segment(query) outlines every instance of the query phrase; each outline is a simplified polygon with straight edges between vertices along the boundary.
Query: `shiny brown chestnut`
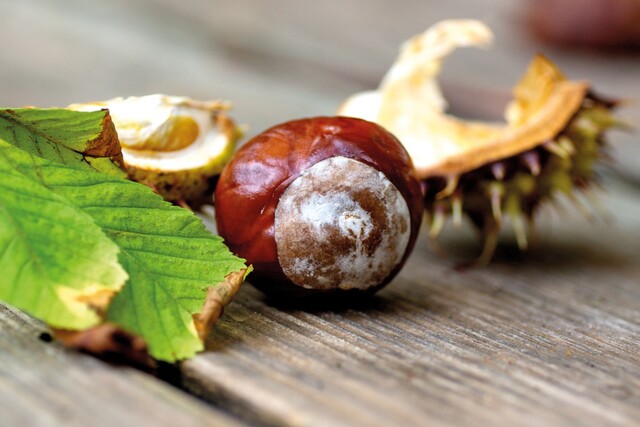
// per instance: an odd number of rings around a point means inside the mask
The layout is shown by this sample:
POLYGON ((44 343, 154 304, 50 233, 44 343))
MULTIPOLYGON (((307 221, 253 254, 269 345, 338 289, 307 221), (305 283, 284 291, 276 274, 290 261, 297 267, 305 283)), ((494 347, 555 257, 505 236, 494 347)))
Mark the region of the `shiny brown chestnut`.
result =
POLYGON ((222 172, 215 192, 216 220, 219 233, 233 252, 254 266, 254 271, 248 280, 266 294, 277 298, 322 300, 338 294, 342 297, 373 293, 389 283, 402 267, 413 248, 422 218, 423 207, 421 192, 410 157, 395 137, 379 125, 364 120, 344 117, 316 117, 291 121, 273 127, 258 135, 242 146, 222 172))

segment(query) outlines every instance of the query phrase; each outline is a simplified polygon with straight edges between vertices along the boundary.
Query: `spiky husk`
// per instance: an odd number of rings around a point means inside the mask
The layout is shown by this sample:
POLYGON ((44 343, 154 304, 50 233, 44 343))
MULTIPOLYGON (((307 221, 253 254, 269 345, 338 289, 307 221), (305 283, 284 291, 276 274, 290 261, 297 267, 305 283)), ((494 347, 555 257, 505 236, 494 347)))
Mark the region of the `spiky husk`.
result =
POLYGON ((488 27, 479 21, 467 20, 446 20, 438 23, 404 43, 398 57, 383 79, 378 89, 350 96, 342 105, 338 113, 375 121, 388 129, 402 142, 412 158, 418 178, 422 178, 426 209, 430 218, 432 239, 437 237, 450 214, 458 224, 466 215, 479 230, 484 242, 484 249, 478 263, 483 264, 491 260, 503 222, 509 222, 514 229, 519 246, 525 250, 528 245, 527 231, 539 206, 560 194, 577 201, 576 190, 587 190, 596 179, 594 163, 607 154, 603 132, 617 123, 610 112, 615 105, 589 94, 589 82, 569 80, 551 60, 540 54, 536 55, 524 75, 513 89, 513 98, 505 108, 504 123, 465 120, 446 113, 447 103, 439 88, 437 76, 445 58, 457 48, 467 46, 485 46, 492 41, 492 33, 488 27))
POLYGON ((608 157, 604 134, 607 129, 620 125, 611 113, 616 103, 603 100, 589 93, 573 117, 554 139, 540 142, 537 147, 523 153, 486 164, 463 174, 450 176, 433 176, 424 180, 425 205, 430 225, 429 237, 436 239, 450 215, 455 223, 459 225, 463 216, 467 216, 479 231, 483 241, 483 250, 476 263, 486 265, 492 258, 504 219, 508 217, 520 250, 526 250, 535 213, 539 206, 561 195, 575 201, 575 191, 587 191, 598 179, 593 165, 600 159, 608 157))

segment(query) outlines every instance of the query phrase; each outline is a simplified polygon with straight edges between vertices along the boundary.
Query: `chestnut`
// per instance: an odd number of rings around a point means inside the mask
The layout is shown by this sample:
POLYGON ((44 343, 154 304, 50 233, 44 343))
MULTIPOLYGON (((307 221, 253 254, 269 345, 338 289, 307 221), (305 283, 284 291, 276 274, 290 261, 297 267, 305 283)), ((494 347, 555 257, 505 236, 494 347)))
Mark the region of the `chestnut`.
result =
POLYGON ((290 121, 273 127, 254 137, 239 149, 220 175, 215 194, 216 220, 219 233, 233 252, 254 266, 254 271, 248 280, 265 294, 276 298, 295 299, 310 297, 315 300, 334 295, 349 296, 373 293, 389 283, 402 267, 413 248, 422 218, 423 206, 421 191, 410 157, 398 140, 381 126, 361 119, 342 117, 315 117, 290 121))

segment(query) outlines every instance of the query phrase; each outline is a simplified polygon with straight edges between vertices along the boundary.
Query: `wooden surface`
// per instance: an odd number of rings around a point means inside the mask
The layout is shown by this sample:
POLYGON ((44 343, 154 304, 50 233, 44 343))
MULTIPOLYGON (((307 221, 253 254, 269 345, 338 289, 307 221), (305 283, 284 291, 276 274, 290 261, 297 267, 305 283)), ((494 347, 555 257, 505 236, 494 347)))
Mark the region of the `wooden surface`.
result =
POLYGON ((640 415, 640 231, 636 214, 640 209, 640 199, 634 190, 616 186, 616 193, 601 197, 614 215, 613 224, 590 224, 587 219, 549 214, 539 229, 537 246, 526 258, 516 255, 515 243, 506 243, 490 268, 455 271, 455 254, 470 256, 464 236, 451 236, 442 245, 452 253, 444 258, 432 254, 423 238, 398 279, 363 308, 334 312, 311 313, 269 306, 255 290, 246 287, 209 339, 210 351, 182 365, 187 389, 245 415, 276 425, 572 425, 635 425, 640 415))
POLYGON ((58 344, 41 339, 42 333, 47 334, 47 327, 12 308, 0 304, 0 423, 3 427, 24 426, 139 426, 143 425, 166 426, 190 425, 215 426, 225 425, 238 426, 244 425, 179 390, 148 375, 130 368, 109 366, 89 356, 65 350, 58 344))
MULTIPOLYGON (((551 209, 541 212, 538 241, 529 255, 518 255, 511 234, 507 234, 494 262, 488 268, 459 271, 455 266, 478 250, 470 229, 445 229, 441 255, 428 246, 424 235, 400 276, 365 306, 343 311, 307 312, 271 305, 247 285, 208 339, 208 351, 181 366, 181 387, 211 403, 209 405, 137 370, 113 367, 38 339, 42 325, 11 309, 0 307, 0 425, 110 425, 116 417, 121 425, 199 425, 212 424, 389 426, 420 425, 636 425, 640 415, 640 255, 640 150, 636 135, 614 134, 616 163, 604 171, 606 192, 599 196, 610 217, 591 222, 569 207, 563 216, 551 209)), ((466 114, 483 108, 485 116, 496 117, 501 108, 484 94, 506 94, 535 52, 542 51, 555 60, 572 78, 589 78, 602 93, 640 100, 640 54, 563 50, 538 44, 521 24, 524 2, 453 0, 448 2, 409 0, 398 3, 376 0, 310 2, 241 0, 231 2, 204 0, 115 0, 100 3, 77 0, 0 0, 0 104, 48 106, 158 92, 201 98, 226 98, 234 102, 234 117, 249 126, 249 136, 283 120, 333 112, 346 95, 376 86, 395 56, 400 42, 442 18, 473 17, 485 20, 496 32, 496 44, 490 51, 466 50, 455 54, 443 69, 445 88, 455 110, 466 114)), ((621 112, 628 121, 640 125, 640 107, 636 103, 621 112)))

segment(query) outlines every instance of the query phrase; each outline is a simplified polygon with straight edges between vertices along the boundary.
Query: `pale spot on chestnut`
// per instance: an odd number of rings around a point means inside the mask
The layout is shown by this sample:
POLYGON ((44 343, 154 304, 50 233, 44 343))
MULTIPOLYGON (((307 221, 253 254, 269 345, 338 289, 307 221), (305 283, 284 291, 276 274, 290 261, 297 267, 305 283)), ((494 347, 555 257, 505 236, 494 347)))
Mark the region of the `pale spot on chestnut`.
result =
POLYGON ((411 222, 408 205, 396 187, 379 171, 358 161, 338 156, 325 159, 306 170, 292 182, 282 195, 275 212, 275 235, 279 261, 285 275, 295 284, 308 289, 366 289, 382 282, 401 261, 409 242, 410 232, 406 224, 411 222))

